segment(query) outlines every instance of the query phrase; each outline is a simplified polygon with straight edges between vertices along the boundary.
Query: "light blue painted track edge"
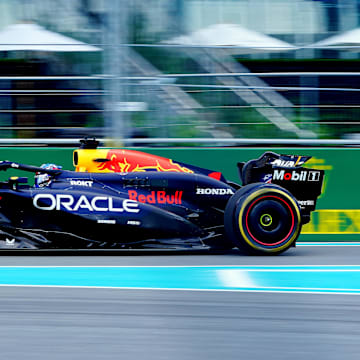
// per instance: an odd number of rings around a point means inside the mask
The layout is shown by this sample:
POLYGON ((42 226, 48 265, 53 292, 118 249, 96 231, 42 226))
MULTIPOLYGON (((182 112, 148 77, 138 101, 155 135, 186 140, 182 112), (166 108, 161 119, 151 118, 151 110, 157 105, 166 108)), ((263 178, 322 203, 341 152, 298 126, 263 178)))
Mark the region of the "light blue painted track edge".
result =
POLYGON ((202 291, 268 292, 279 293, 352 294, 360 294, 360 266, 337 266, 333 265, 323 266, 317 266, 182 266, 156 266, 148 267, 130 266, 108 267, 101 266, 95 267, 87 266, 19 267, 0 267, 0 286, 51 287, 90 288, 102 288, 164 290, 202 291))

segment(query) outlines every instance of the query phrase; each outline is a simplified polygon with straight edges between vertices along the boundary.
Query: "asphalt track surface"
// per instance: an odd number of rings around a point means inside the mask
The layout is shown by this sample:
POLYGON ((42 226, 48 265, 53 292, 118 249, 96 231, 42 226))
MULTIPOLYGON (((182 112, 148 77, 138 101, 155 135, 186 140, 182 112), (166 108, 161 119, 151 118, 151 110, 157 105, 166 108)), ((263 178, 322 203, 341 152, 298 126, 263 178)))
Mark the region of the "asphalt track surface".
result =
MULTIPOLYGON (((225 359, 360 359, 360 295, 238 292, 151 290, 21 287, 0 287, 0 359, 157 359, 225 359)), ((300 246, 280 256, 272 257, 254 257, 242 256, 235 252, 224 255, 139 255, 97 256, 69 254, 65 256, 0 256, 0 266, 121 266, 262 265, 360 265, 360 246, 300 246)))

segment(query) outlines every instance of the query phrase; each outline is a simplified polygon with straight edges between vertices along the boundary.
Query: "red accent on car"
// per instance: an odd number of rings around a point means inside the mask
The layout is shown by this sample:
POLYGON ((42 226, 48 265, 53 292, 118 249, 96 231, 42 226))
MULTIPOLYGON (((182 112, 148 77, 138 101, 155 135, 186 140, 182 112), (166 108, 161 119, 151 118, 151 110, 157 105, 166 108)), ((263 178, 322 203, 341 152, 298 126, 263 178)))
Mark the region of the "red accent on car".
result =
POLYGON ((219 180, 221 179, 222 173, 220 172, 213 172, 209 174, 208 175, 208 176, 214 179, 219 180))

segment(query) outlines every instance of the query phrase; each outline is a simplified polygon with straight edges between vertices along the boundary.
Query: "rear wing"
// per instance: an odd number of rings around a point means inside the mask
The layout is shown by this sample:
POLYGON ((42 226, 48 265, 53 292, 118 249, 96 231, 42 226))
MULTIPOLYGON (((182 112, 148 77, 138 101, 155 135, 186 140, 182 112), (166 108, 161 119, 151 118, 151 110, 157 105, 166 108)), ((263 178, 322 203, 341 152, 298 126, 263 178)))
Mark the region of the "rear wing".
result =
POLYGON ((245 163, 240 161, 237 165, 239 171, 239 175, 243 185, 256 182, 267 182, 266 179, 263 179, 264 174, 270 174, 273 167, 277 166, 286 168, 295 167, 300 167, 307 161, 311 158, 311 156, 295 155, 289 155, 279 154, 272 152, 268 151, 263 154, 257 159, 250 160, 245 163))
POLYGON ((310 212, 315 210, 317 199, 321 193, 324 176, 324 170, 310 169, 301 166, 312 157, 308 156, 288 155, 282 155, 271 152, 266 152, 260 158, 243 163, 238 163, 239 172, 243 185, 257 182, 272 183, 280 186, 288 190, 297 200, 302 211, 303 223, 310 221, 310 212))

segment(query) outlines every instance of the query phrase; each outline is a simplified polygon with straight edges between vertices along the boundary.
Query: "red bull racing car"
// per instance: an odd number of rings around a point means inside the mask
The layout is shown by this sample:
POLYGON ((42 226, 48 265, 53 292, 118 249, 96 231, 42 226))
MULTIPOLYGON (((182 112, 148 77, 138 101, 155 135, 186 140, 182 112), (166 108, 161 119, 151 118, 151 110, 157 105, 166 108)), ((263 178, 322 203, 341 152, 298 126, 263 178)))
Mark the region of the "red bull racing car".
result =
POLYGON ((306 156, 281 155, 268 151, 258 159, 237 164, 242 185, 225 180, 222 173, 178 162, 165 158, 136 151, 115 149, 111 150, 98 148, 98 142, 94 139, 84 139, 80 148, 74 151, 73 159, 75 171, 62 170, 60 166, 48 163, 38 167, 7 161, 0 162, 0 170, 16 169, 35 173, 35 185, 27 185, 28 178, 12 177, 7 181, 0 183, 0 249, 171 249, 175 250, 216 249, 230 249, 236 247, 252 254, 278 254, 295 245, 302 225, 310 221, 310 213, 315 209, 316 201, 321 192, 324 173, 320 170, 312 170, 301 166, 310 158, 306 156))

